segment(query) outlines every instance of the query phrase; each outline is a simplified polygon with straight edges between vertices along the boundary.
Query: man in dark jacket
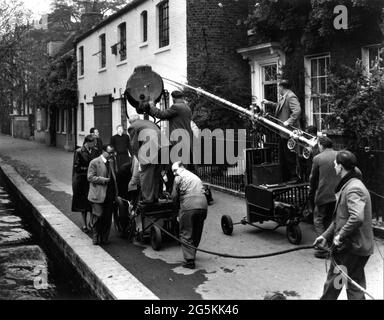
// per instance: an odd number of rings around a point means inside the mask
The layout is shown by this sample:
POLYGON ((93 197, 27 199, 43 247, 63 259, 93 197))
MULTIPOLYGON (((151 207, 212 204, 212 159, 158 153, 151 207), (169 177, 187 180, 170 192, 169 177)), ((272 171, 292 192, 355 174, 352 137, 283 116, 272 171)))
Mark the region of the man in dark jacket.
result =
MULTIPOLYGON (((275 107, 275 116, 281 123, 284 127, 292 126, 296 128, 300 128, 300 123, 301 107, 297 97, 290 89, 290 83, 286 80, 282 80, 278 86, 280 97, 281 97, 278 103, 272 102, 264 99, 262 102, 267 105, 271 105, 275 107)), ((297 180, 298 176, 297 171, 298 162, 295 153, 288 149, 287 145, 288 139, 284 138, 281 138, 279 144, 281 160, 282 174, 283 181, 297 180)))
MULTIPOLYGON (((334 169, 334 162, 337 152, 333 148, 333 144, 332 140, 324 136, 318 137, 318 143, 320 154, 314 157, 313 160, 312 168, 309 180, 310 184, 310 200, 314 205, 313 217, 314 219, 314 225, 317 236, 321 236, 328 227, 332 219, 332 215, 335 207, 336 199, 334 191, 341 178, 336 173, 334 169)), ((315 249, 315 256, 319 258, 327 258, 327 251, 319 249, 315 249)))
MULTIPOLYGON (((193 135, 191 127, 192 115, 191 110, 184 100, 184 94, 180 91, 173 91, 171 95, 173 99, 173 103, 170 108, 163 110, 156 108, 152 103, 148 113, 152 116, 159 119, 169 121, 169 134, 171 146, 177 145, 178 141, 172 140, 177 138, 180 139, 177 135, 182 132, 184 141, 188 138, 189 146, 184 148, 190 153, 186 156, 177 156, 173 159, 169 159, 171 163, 182 160, 186 164, 192 163, 192 155, 191 151, 193 146, 193 135)), ((168 180, 167 185, 167 190, 171 191, 173 184, 174 177, 171 170, 171 166, 169 164, 167 176, 168 180)))
POLYGON ((102 153, 102 149, 103 143, 101 137, 100 139, 99 130, 97 128, 93 127, 90 129, 90 133, 96 140, 96 144, 95 149, 97 149, 98 156, 100 156, 102 153))
MULTIPOLYGON (((335 216, 333 222, 325 232, 315 240, 314 245, 324 247, 327 241, 332 242, 335 249, 331 253, 335 261, 353 281, 363 288, 366 289, 366 282, 364 268, 369 258, 373 253, 374 242, 372 224, 372 215, 371 200, 369 192, 360 179, 361 175, 355 170, 357 162, 355 155, 348 151, 344 150, 337 153, 334 163, 336 174, 340 176, 341 180, 336 188, 336 199, 335 216)), ((332 264, 329 270, 321 299, 328 300, 333 300, 337 299, 344 284, 340 284, 340 274, 332 264)), ((364 300, 365 296, 363 291, 351 283, 347 283, 347 295, 349 300, 364 300)))
POLYGON ((128 130, 131 140, 132 155, 136 157, 139 163, 139 171, 142 201, 144 203, 151 203, 158 202, 160 190, 161 171, 162 167, 159 156, 161 147, 166 147, 166 145, 162 145, 160 128, 154 123, 152 121, 139 119, 138 114, 129 118, 128 130))
POLYGON ((124 133, 124 129, 122 125, 118 125, 116 129, 117 130, 117 134, 111 137, 110 145, 114 148, 116 154, 117 174, 116 174, 118 193, 122 198, 127 199, 128 195, 128 184, 131 177, 131 167, 132 161, 131 154, 130 137, 124 133))

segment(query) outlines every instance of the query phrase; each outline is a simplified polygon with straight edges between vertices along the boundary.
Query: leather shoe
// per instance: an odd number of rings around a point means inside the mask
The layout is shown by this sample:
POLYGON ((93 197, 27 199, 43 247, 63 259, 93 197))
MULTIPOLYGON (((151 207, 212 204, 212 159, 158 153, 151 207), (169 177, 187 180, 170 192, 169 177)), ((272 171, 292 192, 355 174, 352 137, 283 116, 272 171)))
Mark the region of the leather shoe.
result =
POLYGON ((97 235, 95 234, 93 234, 92 237, 92 243, 95 245, 99 245, 100 243, 100 242, 97 235))
POLYGON ((188 261, 184 262, 182 266, 185 268, 194 269, 195 269, 195 264, 193 260, 188 261))

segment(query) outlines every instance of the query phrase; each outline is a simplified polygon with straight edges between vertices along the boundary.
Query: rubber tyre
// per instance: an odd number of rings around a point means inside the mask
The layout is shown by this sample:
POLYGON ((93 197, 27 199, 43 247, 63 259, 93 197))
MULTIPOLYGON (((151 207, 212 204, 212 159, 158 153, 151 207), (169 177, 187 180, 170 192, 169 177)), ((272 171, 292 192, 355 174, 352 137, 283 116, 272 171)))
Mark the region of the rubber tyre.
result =
POLYGON ((162 239, 161 230, 156 226, 152 226, 151 229, 150 240, 152 248, 156 251, 158 251, 161 249, 162 243, 162 239))
POLYGON ((224 234, 229 235, 231 235, 233 231, 233 223, 231 217, 227 215, 223 215, 221 219, 221 226, 224 234))
POLYGON ((300 228, 299 225, 295 224, 291 224, 286 226, 286 234, 289 242, 296 245, 300 244, 300 243, 302 239, 302 233, 300 228))

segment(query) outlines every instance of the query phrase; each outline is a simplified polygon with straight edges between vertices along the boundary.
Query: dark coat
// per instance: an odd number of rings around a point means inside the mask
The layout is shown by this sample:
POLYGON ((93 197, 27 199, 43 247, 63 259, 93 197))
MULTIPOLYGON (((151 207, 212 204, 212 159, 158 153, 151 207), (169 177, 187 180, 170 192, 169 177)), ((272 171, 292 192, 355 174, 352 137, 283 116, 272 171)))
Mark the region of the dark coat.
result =
POLYGON ((115 150, 116 154, 117 168, 120 169, 124 164, 129 163, 129 164, 132 162, 131 157, 132 152, 131 150, 130 141, 130 137, 126 134, 122 134, 121 136, 117 134, 113 136, 112 135, 110 142, 110 143, 113 147, 115 150))
MULTIPOLYGON (((186 131, 191 138, 191 142, 193 135, 191 127, 192 113, 190 107, 185 103, 174 103, 169 109, 161 110, 155 107, 151 107, 149 113, 152 116, 162 120, 169 120, 169 134, 171 135, 174 130, 178 129, 182 129, 186 131)), ((175 141, 171 141, 171 144, 175 144, 175 141)))
POLYGON ((368 256, 372 254, 374 245, 372 222, 372 215, 371 200, 369 192, 360 179, 352 178, 344 184, 344 185, 336 195, 337 199, 335 213, 335 217, 333 222, 322 236, 330 242, 336 235, 340 235, 340 240, 351 253, 361 256, 368 256))
POLYGON ((102 139, 99 137, 97 137, 96 140, 96 144, 95 148, 97 152, 96 151, 98 157, 99 156, 102 154, 102 150, 103 144, 102 139))
POLYGON ((313 158, 312 168, 309 180, 311 189, 310 194, 314 196, 314 204, 318 206, 337 201, 336 200, 335 193, 335 188, 340 181, 340 178, 336 174, 334 167, 334 161, 336 158, 337 151, 330 148, 324 150, 313 158))
POLYGON ((87 198, 89 189, 89 183, 87 179, 87 171, 90 163, 97 155, 94 149, 90 152, 84 147, 77 149, 74 153, 73 167, 72 180, 72 188, 73 192, 72 203, 72 211, 76 212, 91 211, 91 207, 89 202, 87 198))
POLYGON ((140 137, 140 133, 142 135, 148 136, 149 138, 148 142, 145 142, 145 146, 146 150, 157 150, 159 151, 161 147, 166 147, 169 143, 162 145, 160 128, 156 124, 151 121, 138 119, 139 120, 134 121, 128 129, 129 134, 131 138, 131 145, 132 155, 137 157, 140 164, 156 163, 155 161, 159 154, 150 154, 150 157, 141 157, 140 149, 144 143, 144 141, 139 140, 146 137, 140 137))

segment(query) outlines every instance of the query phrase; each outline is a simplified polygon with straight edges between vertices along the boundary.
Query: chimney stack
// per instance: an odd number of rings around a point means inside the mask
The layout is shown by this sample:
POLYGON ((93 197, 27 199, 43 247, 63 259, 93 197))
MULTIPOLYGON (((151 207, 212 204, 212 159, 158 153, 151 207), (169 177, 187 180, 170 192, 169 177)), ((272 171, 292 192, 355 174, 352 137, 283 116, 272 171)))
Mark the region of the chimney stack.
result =
POLYGON ((100 12, 100 9, 97 0, 95 1, 84 1, 85 10, 81 17, 81 28, 85 31, 89 30, 103 20, 103 16, 100 12))

